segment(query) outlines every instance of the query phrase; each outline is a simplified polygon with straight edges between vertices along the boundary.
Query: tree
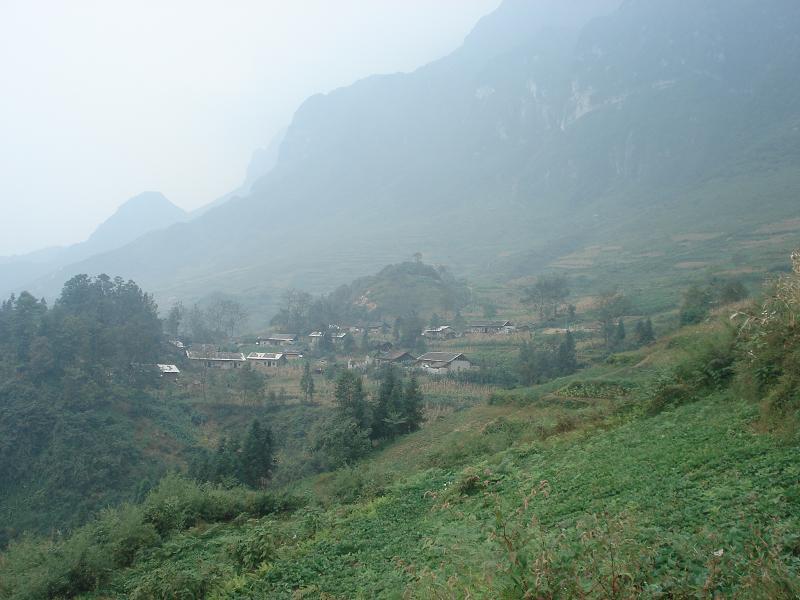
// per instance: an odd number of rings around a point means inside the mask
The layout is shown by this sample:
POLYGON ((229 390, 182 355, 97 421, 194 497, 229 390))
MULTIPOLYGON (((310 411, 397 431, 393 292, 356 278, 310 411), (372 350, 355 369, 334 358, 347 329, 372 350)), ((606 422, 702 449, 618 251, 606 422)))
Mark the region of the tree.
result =
POLYGON ((534 285, 526 288, 522 300, 523 304, 532 305, 538 313, 540 320, 544 320, 548 314, 553 318, 557 317, 559 309, 569 295, 570 291, 568 281, 566 276, 558 274, 540 276, 534 285))
POLYGON ((313 376, 311 372, 310 363, 306 361, 304 364, 303 373, 301 377, 300 384, 301 391, 304 396, 305 402, 312 402, 315 391, 315 386, 313 376))
POLYGON ((739 279, 734 279, 725 282, 720 288, 718 295, 720 304, 725 305, 739 302, 746 299, 749 295, 749 293, 745 285, 739 279))
POLYGON ((403 401, 403 416, 405 420, 406 434, 418 430, 424 420, 424 398, 416 376, 412 375, 405 387, 403 401))
POLYGON ((186 312, 182 302, 177 302, 171 307, 165 322, 165 327, 166 333, 174 339, 179 338, 180 327, 186 312))
POLYGON ((560 343, 558 347, 556 358, 556 368, 558 375, 563 376, 569 375, 575 372, 578 368, 576 343, 572 332, 567 331, 560 343))
POLYGON ((711 309, 712 297, 709 290, 698 285, 693 285, 685 292, 683 302, 680 309, 679 317, 681 325, 688 325, 700 323, 705 319, 711 309))
POLYGON ((394 367, 388 366, 380 373, 380 382, 378 392, 372 413, 372 438, 377 439, 393 439, 398 435, 409 433, 418 429, 424 418, 424 399, 417 380, 413 376, 405 385, 394 367))
POLYGON ((482 305, 483 316, 484 318, 491 319, 497 316, 497 305, 490 301, 486 302, 482 305))
POLYGON ((342 348, 345 354, 351 355, 356 349, 356 344, 354 339, 352 335, 348 333, 344 338, 342 348))
POLYGON ((211 330, 205 313, 196 303, 187 313, 185 320, 188 324, 188 332, 190 337, 193 342, 212 342, 216 337, 211 330))
POLYGON ((452 324, 453 328, 458 334, 462 334, 465 330, 467 325, 466 319, 463 316, 460 311, 457 311, 453 319, 452 324))
POLYGON ((253 488, 263 488, 270 477, 273 464, 274 448, 273 437, 270 428, 262 426, 258 420, 254 420, 251 425, 241 447, 240 460, 240 471, 243 483, 253 488))
POLYGON ((310 449, 322 470, 330 470, 340 468, 351 464, 366 455, 372 448, 368 430, 364 430, 355 420, 342 414, 338 414, 314 425, 310 433, 310 449))
POLYGON ((263 392, 264 386, 264 375, 253 369, 250 364, 246 364, 243 368, 239 370, 238 377, 238 383, 245 402, 249 402, 252 398, 256 398, 263 392))
POLYGON ((613 344, 617 330, 615 326, 615 321, 617 321, 629 311, 630 303, 626 296, 618 289, 611 289, 602 293, 599 297, 597 305, 597 313, 601 323, 604 340, 605 345, 610 348, 613 344))
POLYGON ((421 335, 424 325, 423 321, 416 311, 412 311, 410 314, 398 319, 399 329, 399 343, 406 348, 415 348, 421 335))
POLYGON ((282 305, 275 317, 271 320, 271 324, 279 327, 285 331, 296 333, 307 333, 310 329, 310 312, 313 301, 311 294, 295 289, 289 289, 283 294, 282 301, 282 305))
POLYGON ((370 343, 369 332, 368 327, 365 326, 362 335, 360 345, 360 350, 364 353, 370 353, 370 343))
POLYGON ((651 321, 648 317, 646 320, 641 320, 637 321, 634 334, 638 345, 646 345, 651 343, 655 340, 655 336, 651 321))
POLYGON ((626 338, 626 331, 623 319, 619 319, 614 336, 616 345, 620 345, 623 344, 626 338))
POLYGON ((237 302, 233 300, 217 298, 206 309, 207 322, 218 337, 233 337, 241 324, 246 319, 247 314, 244 308, 237 302))
POLYGON ((232 485, 243 482, 243 478, 241 470, 242 465, 239 456, 240 444, 238 440, 225 438, 223 437, 219 443, 213 461, 213 474, 212 481, 218 483, 226 483, 232 485))
POLYGON ((344 415, 353 419, 363 430, 369 430, 370 426, 370 417, 362 380, 360 376, 351 371, 345 370, 338 377, 336 381, 334 395, 335 402, 340 412, 344 415))

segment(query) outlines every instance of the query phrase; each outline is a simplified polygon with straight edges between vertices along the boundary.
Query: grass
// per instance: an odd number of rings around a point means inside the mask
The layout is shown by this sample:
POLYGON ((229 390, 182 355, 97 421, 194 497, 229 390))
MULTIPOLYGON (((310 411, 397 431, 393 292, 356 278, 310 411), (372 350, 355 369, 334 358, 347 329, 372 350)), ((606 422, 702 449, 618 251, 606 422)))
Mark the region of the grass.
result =
MULTIPOLYGON (((586 564, 584 533, 604 534, 597 543, 617 545, 636 575, 637 596, 708 597, 717 594, 727 597, 790 597, 783 592, 797 590, 797 529, 800 512, 800 469, 797 465, 797 440, 782 444, 753 430, 756 408, 725 393, 651 418, 637 418, 581 428, 546 440, 521 439, 498 448, 478 447, 462 459, 443 453, 460 435, 470 447, 499 419, 519 423, 544 417, 543 408, 481 407, 453 416, 453 421, 434 425, 385 450, 363 467, 398 474, 379 494, 349 504, 305 511, 280 519, 271 517, 224 525, 195 527, 172 538, 163 546, 140 556, 132 568, 118 573, 102 596, 155 597, 181 576, 210 597, 329 598, 499 597, 515 588, 515 577, 532 580, 535 570, 516 567, 512 553, 570 555, 570 564, 586 564), (512 551, 496 537, 501 525, 512 540, 512 551), (244 565, 241 555, 264 556, 244 565)), ((564 576, 556 560, 543 576, 564 576)), ((597 577, 614 576, 600 564, 597 577)), ((599 586, 587 597, 604 597, 599 586)))
MULTIPOLYGON (((596 598, 671 597, 790 598, 800 593, 800 536, 800 473, 797 435, 779 438, 759 432, 757 406, 723 390, 650 417, 645 416, 643 391, 656 375, 696 354, 698 344, 717 334, 718 328, 707 324, 681 330, 651 346, 547 385, 504 393, 513 401, 477 404, 434 418, 420 431, 383 448, 357 466, 291 483, 287 489, 308 499, 308 505, 291 513, 203 522, 170 534, 162 543, 140 550, 130 567, 116 571, 92 598, 208 597, 213 598, 473 598, 574 597, 596 598)), ((434 382, 447 394, 469 391, 469 386, 451 390, 434 382)), ((159 506, 171 505, 162 492, 159 506)))

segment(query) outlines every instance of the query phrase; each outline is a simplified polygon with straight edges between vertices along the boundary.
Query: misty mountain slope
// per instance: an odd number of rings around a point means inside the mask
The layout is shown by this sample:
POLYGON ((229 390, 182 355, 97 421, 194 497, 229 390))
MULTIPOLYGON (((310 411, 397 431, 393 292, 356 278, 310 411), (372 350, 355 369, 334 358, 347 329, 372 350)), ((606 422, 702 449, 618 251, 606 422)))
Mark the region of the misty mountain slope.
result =
MULTIPOLYGON (((274 170, 257 182, 248 198, 233 200, 188 224, 153 233, 121 249, 70 266, 68 271, 111 272, 135 279, 163 300, 195 298, 215 290, 267 297, 292 284, 317 292, 421 250, 428 260, 446 262, 469 274, 513 275, 559 266, 559 259, 590 245, 624 242, 632 254, 650 243, 655 229, 666 241, 661 253, 681 248, 672 238, 699 230, 728 234, 787 219, 796 214, 796 197, 789 182, 800 158, 799 4, 786 0, 679 3, 664 0, 630 0, 614 11, 613 4, 585 2, 577 20, 564 19, 558 3, 510 1, 480 23, 457 52, 414 73, 372 77, 326 95, 310 98, 296 113, 274 170), (760 193, 770 196, 768 211, 757 203, 760 193), (735 176, 741 184, 733 190, 725 184, 735 176)), ((59 283, 65 273, 35 286, 43 292, 59 283)), ((720 234, 712 251, 731 251, 720 234)))
POLYGON ((149 232, 164 228, 186 219, 187 213, 172 203, 159 192, 144 192, 126 201, 112 216, 99 226, 85 242, 77 247, 73 246, 70 251, 93 254, 99 253, 119 247, 128 243, 149 232))
POLYGON ((17 286, 26 284, 56 269, 123 246, 150 232, 165 228, 186 219, 187 213, 172 203, 160 192, 151 191, 142 193, 129 199, 118 208, 113 215, 97 227, 87 240, 70 246, 42 250, 19 256, 5 258, 0 264, 0 290, 4 293, 18 292, 17 286))
POLYGON ((244 181, 237 189, 189 213, 190 218, 196 218, 234 198, 247 196, 257 181, 271 172, 277 163, 281 145, 288 129, 284 128, 275 135, 267 146, 256 150, 252 154, 250 162, 247 167, 244 181))

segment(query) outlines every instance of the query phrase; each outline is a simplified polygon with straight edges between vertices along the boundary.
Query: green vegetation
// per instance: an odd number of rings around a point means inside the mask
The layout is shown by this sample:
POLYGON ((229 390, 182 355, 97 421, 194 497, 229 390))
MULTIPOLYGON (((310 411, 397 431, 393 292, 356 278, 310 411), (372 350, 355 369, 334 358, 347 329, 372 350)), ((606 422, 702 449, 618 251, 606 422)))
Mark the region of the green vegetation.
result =
POLYGON ((0 309, 0 481, 0 504, 0 543, 23 530, 38 531, 80 523, 101 505, 136 498, 137 490, 152 484, 165 473, 166 464, 147 455, 133 424, 137 415, 142 421, 179 423, 185 416, 170 413, 147 392, 159 379, 154 365, 161 349, 161 328, 152 299, 132 283, 103 276, 93 279, 79 275, 65 284, 62 294, 52 309, 26 292, 3 303, 0 309))
POLYGON ((307 333, 314 330, 324 331, 330 323, 374 322, 383 319, 401 319, 395 329, 398 336, 402 337, 407 347, 413 348, 424 323, 420 315, 431 315, 439 311, 452 315, 465 306, 470 300, 469 290, 464 282, 456 279, 445 267, 434 268, 419 261, 402 263, 388 266, 375 275, 358 279, 348 285, 341 286, 329 294, 315 298, 311 294, 297 290, 290 290, 284 293, 278 313, 272 320, 272 324, 284 331, 295 333, 307 333))
POLYGON ((800 498, 795 360, 800 264, 796 273, 781 278, 762 305, 743 311, 735 329, 726 317, 679 330, 612 361, 599 361, 578 374, 556 373, 550 383, 496 393, 492 401, 438 417, 416 431, 410 420, 399 418, 402 406, 418 407, 419 383, 401 381, 391 369, 380 375, 372 401, 360 375, 341 372, 332 391, 336 409, 314 427, 312 450, 320 468, 337 469, 287 486, 304 501, 286 495, 196 484, 176 477, 167 478, 138 505, 121 506, 62 539, 14 541, 0 562, 0 597, 31 598, 92 592, 93 597, 365 597, 589 598, 692 597, 792 598, 800 593, 797 535, 800 498), (369 437, 393 439, 398 432, 406 434, 374 451, 369 437))

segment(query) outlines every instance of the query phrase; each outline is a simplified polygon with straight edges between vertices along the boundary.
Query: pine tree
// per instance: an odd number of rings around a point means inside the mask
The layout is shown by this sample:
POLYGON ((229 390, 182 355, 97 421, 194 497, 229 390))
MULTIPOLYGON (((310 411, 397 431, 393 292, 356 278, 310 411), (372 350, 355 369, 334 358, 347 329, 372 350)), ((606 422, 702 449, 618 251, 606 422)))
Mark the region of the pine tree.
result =
POLYGON ((335 401, 341 413, 351 418, 363 429, 369 429, 370 423, 366 399, 366 395, 363 388, 363 382, 361 377, 350 371, 343 371, 337 378, 334 395, 335 401))
POLYGON ((304 395, 305 402, 312 402, 315 391, 315 386, 313 376, 311 373, 310 364, 309 362, 305 362, 302 377, 301 375, 300 386, 301 390, 304 395))
POLYGON ((618 322, 614 335, 615 345, 622 345, 626 338, 626 332, 624 322, 622 318, 618 322))
POLYGON ((416 377, 412 375, 404 390, 403 405, 405 421, 408 433, 419 429, 424 419, 424 415, 423 396, 416 377))
POLYGON ((394 437, 397 428, 401 425, 400 421, 403 421, 402 412, 402 398, 403 394, 402 385, 395 368, 387 366, 382 372, 376 401, 372 417, 372 434, 374 439, 382 439, 394 437))
POLYGON ((369 333, 368 328, 365 327, 362 336, 360 346, 361 351, 365 353, 369 353, 370 349, 370 344, 369 333))
POLYGON ((253 488, 262 488, 270 477, 273 461, 273 455, 274 451, 272 433, 268 427, 262 427, 258 420, 254 420, 244 440, 240 455, 240 471, 243 483, 253 488))
POLYGON ((557 350, 556 363, 556 367, 558 375, 565 376, 573 373, 578 369, 576 345, 572 332, 567 331, 557 350))
POLYGON ((652 343, 655 339, 655 335, 653 329, 651 320, 649 319, 638 321, 635 327, 635 336, 638 345, 646 345, 652 343))

